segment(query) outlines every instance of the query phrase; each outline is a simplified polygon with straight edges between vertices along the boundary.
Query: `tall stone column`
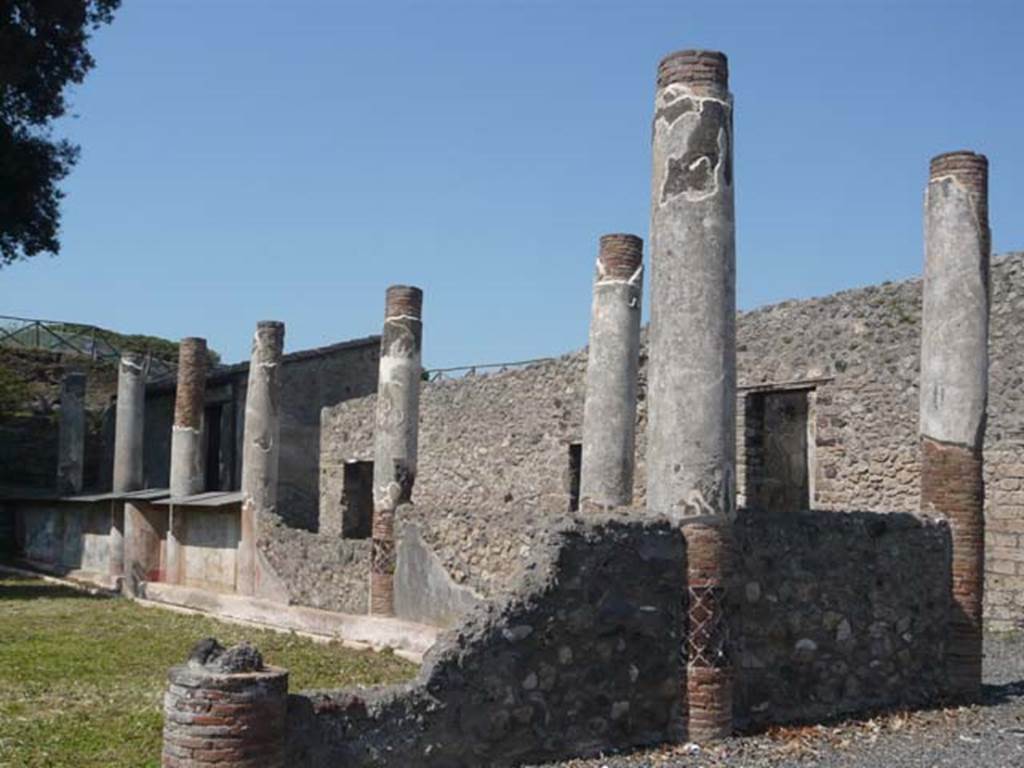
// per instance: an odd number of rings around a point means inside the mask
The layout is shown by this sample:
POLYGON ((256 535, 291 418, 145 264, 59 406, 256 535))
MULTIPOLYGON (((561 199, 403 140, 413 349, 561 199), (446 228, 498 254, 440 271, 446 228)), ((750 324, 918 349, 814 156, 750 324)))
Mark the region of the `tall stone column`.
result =
POLYGON ((682 51, 667 56, 659 66, 653 136, 653 173, 651 233, 651 266, 652 274, 648 398, 648 509, 680 519, 704 514, 733 516, 735 511, 735 253, 732 145, 732 99, 728 90, 727 57, 712 51, 682 51))
POLYGON ((925 264, 923 294, 920 402, 921 479, 921 511, 948 518, 953 536, 952 607, 946 664, 952 694, 969 700, 979 697, 981 684, 984 563, 984 497, 982 453, 987 409, 990 238, 987 207, 988 160, 982 155, 965 151, 940 155, 931 160, 930 177, 925 196, 925 264))
POLYGON ((257 543, 260 521, 269 514, 276 512, 280 445, 279 437, 280 431, 280 364, 283 352, 284 323, 272 321, 259 322, 253 340, 245 405, 243 457, 241 488, 243 495, 241 514, 241 539, 239 544, 237 570, 237 592, 247 595, 255 594, 258 581, 256 561, 257 543))
MULTIPOLYGON (((119 363, 115 426, 114 459, 112 489, 114 493, 124 493, 141 489, 144 483, 143 470, 144 407, 145 403, 145 371, 143 355, 133 352, 124 352, 119 363)), ((114 577, 123 575, 125 560, 131 558, 131 553, 125 551, 126 547, 130 550, 133 524, 132 514, 124 501, 114 500, 111 505, 112 518, 109 538, 110 572, 114 577)))
POLYGON ((202 444, 207 352, 206 339, 190 337, 182 339, 179 345, 179 354, 174 418, 171 445, 170 482, 171 505, 166 554, 167 562, 166 575, 168 582, 177 583, 182 579, 181 547, 185 526, 184 519, 174 503, 174 499, 203 492, 205 479, 202 461, 202 444))
POLYGON ((146 381, 143 356, 134 352, 127 352, 122 355, 119 365, 115 429, 113 478, 112 489, 116 494, 142 489, 143 485, 143 448, 145 392, 146 381))
POLYGON ((735 266, 732 113, 726 56, 714 51, 689 51, 673 52, 659 64, 654 122, 651 239, 652 281, 648 392, 647 509, 680 520, 701 517, 707 522, 684 527, 687 538, 689 601, 686 694, 690 740, 709 740, 730 734, 732 670, 724 640, 707 628, 724 626, 724 585, 727 579, 730 524, 735 514, 735 401, 736 395, 735 266))
POLYGON ((377 615, 392 615, 394 611, 395 536, 394 523, 397 506, 410 500, 416 473, 421 363, 422 321, 422 290, 416 287, 396 285, 387 288, 384 326, 382 336, 375 427, 371 577, 370 586, 370 612, 377 615))
POLYGON ((74 494, 82 491, 83 482, 86 424, 85 402, 86 378, 84 374, 77 372, 67 373, 62 382, 60 399, 61 405, 59 420, 57 481, 58 492, 62 494, 74 494))
POLYGON ((580 484, 581 506, 611 507, 629 505, 632 501, 635 441, 635 429, 642 293, 642 239, 632 234, 609 234, 601 237, 597 262, 591 317, 583 423, 582 462, 580 484))

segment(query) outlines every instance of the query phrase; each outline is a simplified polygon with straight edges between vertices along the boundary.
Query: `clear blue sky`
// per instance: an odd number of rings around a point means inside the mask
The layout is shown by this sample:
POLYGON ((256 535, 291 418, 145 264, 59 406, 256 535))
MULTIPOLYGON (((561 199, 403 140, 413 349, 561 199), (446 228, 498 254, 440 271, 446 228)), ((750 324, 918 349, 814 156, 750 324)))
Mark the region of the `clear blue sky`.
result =
POLYGON ((62 253, 0 269, 0 313, 77 321, 171 337, 202 335, 231 362, 245 357, 256 320, 283 319, 290 351, 379 332, 386 285, 405 281, 425 288, 425 364, 436 366, 561 354, 586 342, 593 263, 599 234, 621 230, 647 236, 654 71, 661 55, 683 47, 713 47, 728 53, 735 101, 739 303, 742 308, 918 274, 922 260, 921 197, 931 155, 965 147, 988 153, 991 163, 991 218, 996 252, 1024 248, 1024 2, 1009 0, 855 2, 511 0, 317 2, 312 0, 126 0, 115 22, 94 39, 98 67, 72 97, 76 114, 59 129, 83 147, 82 161, 66 184, 62 253))

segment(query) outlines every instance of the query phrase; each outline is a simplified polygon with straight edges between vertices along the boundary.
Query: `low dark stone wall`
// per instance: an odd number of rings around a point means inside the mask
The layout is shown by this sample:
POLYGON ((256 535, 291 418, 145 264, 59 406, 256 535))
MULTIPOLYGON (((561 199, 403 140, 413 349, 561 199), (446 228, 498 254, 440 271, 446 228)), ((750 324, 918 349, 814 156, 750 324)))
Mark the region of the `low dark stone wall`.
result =
POLYGON ((735 719, 740 726, 797 721, 817 721, 841 714, 899 705, 923 705, 942 693, 945 679, 944 657, 950 601, 950 533, 948 525, 907 514, 808 512, 783 514, 741 510, 735 527, 737 556, 731 599, 733 653, 737 671, 735 719))
POLYGON ((514 594, 476 610, 459 628, 448 633, 430 653, 418 678, 410 684, 369 691, 312 692, 291 697, 288 730, 290 766, 500 766, 664 741, 679 720, 683 570, 683 542, 679 532, 664 521, 606 520, 538 532, 537 558, 514 594))
MULTIPOLYGON (((312 691, 290 697, 287 764, 291 766, 504 766, 589 754, 678 738, 685 724, 681 698, 684 677, 682 653, 686 560, 684 537, 669 522, 622 509, 611 516, 567 519, 534 532, 531 556, 516 587, 475 609, 430 652, 418 678, 410 684, 370 690, 312 691)), ((844 713, 926 703, 940 696, 945 685, 944 652, 949 604, 950 542, 948 525, 906 515, 817 512, 782 514, 741 511, 735 528, 736 568, 728 598, 736 676, 736 722, 739 727, 798 721, 818 721, 844 713)))

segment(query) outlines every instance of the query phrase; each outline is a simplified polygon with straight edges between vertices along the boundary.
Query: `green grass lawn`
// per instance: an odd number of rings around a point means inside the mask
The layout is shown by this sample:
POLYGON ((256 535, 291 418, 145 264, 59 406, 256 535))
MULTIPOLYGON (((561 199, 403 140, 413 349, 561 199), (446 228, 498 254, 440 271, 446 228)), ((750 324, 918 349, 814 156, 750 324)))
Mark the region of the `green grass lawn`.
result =
POLYGON ((96 597, 37 579, 5 577, 0 578, 0 768, 58 768, 159 766, 162 721, 161 702, 168 667, 184 661, 192 645, 203 637, 214 636, 227 646, 248 639, 260 649, 267 662, 290 670, 290 689, 394 682, 413 676, 416 667, 389 653, 350 650, 337 643, 324 644, 291 635, 253 629, 140 605, 125 599, 96 597))

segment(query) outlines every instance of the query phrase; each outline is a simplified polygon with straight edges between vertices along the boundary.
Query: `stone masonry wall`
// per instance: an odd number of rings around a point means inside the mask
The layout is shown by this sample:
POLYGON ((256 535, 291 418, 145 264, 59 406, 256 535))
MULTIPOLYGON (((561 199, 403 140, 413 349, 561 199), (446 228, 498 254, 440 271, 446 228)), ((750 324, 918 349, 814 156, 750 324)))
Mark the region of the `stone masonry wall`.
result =
MULTIPOLYGON (((419 675, 412 683, 384 688, 305 692, 291 697, 288 722, 288 764, 296 766, 501 766, 558 759, 678 738, 683 734, 683 647, 686 546, 679 527, 636 510, 619 510, 583 519, 570 517, 534 528, 533 550, 514 585, 497 599, 477 607, 431 650, 419 675)), ((880 707, 920 704, 935 699, 944 684, 942 661, 948 611, 949 527, 906 515, 812 512, 777 515, 742 511, 736 530, 740 566, 728 592, 737 667, 737 723, 745 725, 807 720, 880 707)))
MULTIPOLYGON (((807 301, 789 301, 739 315, 738 342, 740 398, 753 391, 782 389, 794 383, 809 390, 811 508, 915 512, 918 505, 918 378, 920 331, 920 280, 913 280, 852 290, 807 301)), ((422 392, 419 469, 413 501, 437 511, 425 535, 447 562, 452 577, 483 594, 507 582, 528 556, 530 521, 569 510, 569 444, 581 442, 584 350, 555 360, 504 373, 424 384, 422 392), (490 516, 483 527, 474 521, 477 509, 490 516)), ((992 260, 990 403, 986 443, 986 619, 992 628, 1008 628, 1024 620, 1024 343, 1020 331, 1024 313, 1024 252, 992 260)), ((340 517, 344 461, 372 459, 374 397, 349 401, 323 412, 320 466, 321 516, 340 517)), ((646 394, 646 345, 641 349, 634 504, 643 505, 645 496, 646 394)), ((739 503, 744 504, 746 475, 744 403, 737 405, 739 503)))
POLYGON ((682 536, 665 521, 609 521, 538 530, 533 568, 525 572, 516 589, 502 600, 480 607, 464 623, 444 636, 430 652, 418 678, 410 684, 381 689, 310 692, 291 697, 288 725, 288 764, 296 766, 402 766, 509 765, 664 741, 679 716, 681 620, 684 567, 682 536))
POLYGON ((735 695, 737 722, 742 726, 791 721, 820 721, 834 716, 895 705, 921 705, 942 694, 950 598, 950 533, 948 525, 905 514, 826 512, 767 513, 742 509, 736 524, 737 570, 731 587, 733 655, 738 674, 735 695))
POLYGON ((367 613, 369 606, 370 540, 342 540, 335 536, 323 535, 282 525, 273 525, 263 529, 258 544, 277 579, 287 591, 289 603, 331 611, 361 615, 367 613))

